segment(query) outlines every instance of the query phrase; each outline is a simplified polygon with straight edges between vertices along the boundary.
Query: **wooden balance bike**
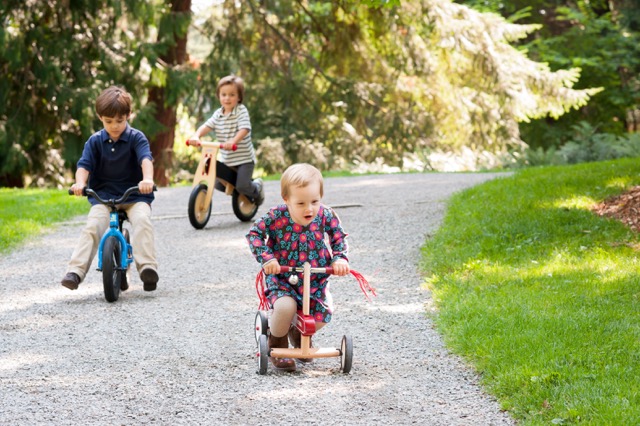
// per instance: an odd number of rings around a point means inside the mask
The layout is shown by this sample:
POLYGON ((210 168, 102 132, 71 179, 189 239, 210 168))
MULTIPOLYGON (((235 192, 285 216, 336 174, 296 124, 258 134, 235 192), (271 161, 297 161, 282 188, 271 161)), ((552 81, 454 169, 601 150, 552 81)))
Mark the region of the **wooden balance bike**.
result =
MULTIPOLYGON (((297 313, 295 325, 301 334, 301 348, 270 348, 268 342, 269 318, 267 310, 258 310, 255 319, 255 336, 257 345, 258 373, 264 375, 268 370, 268 357, 302 359, 340 357, 340 371, 345 374, 351 372, 353 357, 353 342, 351 336, 345 334, 342 338, 340 348, 315 348, 310 347, 311 336, 316 332, 315 318, 310 314, 310 277, 311 273, 333 274, 333 268, 329 267, 324 268, 312 268, 308 262, 301 267, 280 266, 280 273, 292 272, 297 273, 303 273, 303 306, 297 313)), ((367 290, 375 296, 375 292, 361 274, 352 270, 351 274, 355 276, 363 292, 368 299, 367 290)), ((295 286, 298 281, 297 275, 292 275, 289 282, 295 286)), ((258 292, 263 291, 264 284, 256 286, 258 292)), ((258 276, 264 278, 264 274, 261 270, 258 276)), ((260 308, 268 308, 262 302, 260 308)))
MULTIPOLYGON (((202 156, 197 168, 193 182, 193 189, 189 199, 188 214, 191 225, 197 229, 203 229, 211 216, 212 199, 216 181, 223 185, 225 194, 232 196, 232 205, 233 211, 237 218, 244 222, 250 221, 258 211, 258 205, 251 199, 235 189, 237 174, 235 170, 216 160, 218 151, 222 144, 218 142, 199 141, 195 142, 186 141, 187 146, 195 146, 202 147, 202 156)), ((238 148, 234 145, 233 151, 238 148)))

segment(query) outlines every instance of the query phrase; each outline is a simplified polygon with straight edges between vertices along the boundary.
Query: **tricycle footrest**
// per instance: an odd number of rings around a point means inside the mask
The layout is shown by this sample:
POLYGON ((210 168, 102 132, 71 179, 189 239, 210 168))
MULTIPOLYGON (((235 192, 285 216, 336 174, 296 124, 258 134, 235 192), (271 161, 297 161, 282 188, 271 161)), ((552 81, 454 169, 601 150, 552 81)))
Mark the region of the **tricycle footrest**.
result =
POLYGON ((312 315, 305 315, 300 311, 298 311, 296 321, 296 325, 297 329, 301 332, 301 334, 305 336, 309 336, 313 335, 316 331, 316 326, 314 318, 312 315))

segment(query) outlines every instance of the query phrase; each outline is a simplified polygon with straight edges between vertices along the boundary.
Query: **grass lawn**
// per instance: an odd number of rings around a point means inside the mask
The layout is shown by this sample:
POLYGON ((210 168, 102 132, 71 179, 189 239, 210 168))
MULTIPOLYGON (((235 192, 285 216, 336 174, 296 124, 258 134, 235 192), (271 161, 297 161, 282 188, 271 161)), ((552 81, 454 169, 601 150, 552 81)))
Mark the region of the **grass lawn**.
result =
POLYGON ((442 228, 424 245, 422 267, 439 309, 434 318, 449 347, 462 356, 481 373, 483 383, 515 417, 525 424, 640 424, 640 286, 638 252, 639 237, 617 221, 601 218, 589 211, 595 203, 640 183, 640 163, 637 158, 618 161, 523 170, 510 177, 498 179, 457 194, 452 198, 442 228))
POLYGON ((0 253, 5 253, 18 245, 28 238, 39 235, 45 229, 55 223, 66 220, 75 216, 88 213, 89 205, 86 198, 68 196, 67 190, 12 189, 0 188, 0 253))

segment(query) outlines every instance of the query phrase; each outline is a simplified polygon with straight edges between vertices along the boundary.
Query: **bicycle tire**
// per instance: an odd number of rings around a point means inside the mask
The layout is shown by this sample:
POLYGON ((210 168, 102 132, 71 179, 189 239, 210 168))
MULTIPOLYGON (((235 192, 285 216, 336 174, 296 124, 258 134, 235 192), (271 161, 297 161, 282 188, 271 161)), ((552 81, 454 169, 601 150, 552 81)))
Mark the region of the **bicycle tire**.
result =
POLYGON ((248 197, 234 189, 232 196, 232 205, 233 211, 237 218, 242 221, 247 222, 251 220, 256 214, 259 206, 255 202, 251 201, 248 197))
POLYGON ((120 293, 122 270, 119 266, 121 258, 121 249, 119 241, 115 236, 109 236, 104 243, 102 257, 102 266, 103 284, 105 299, 111 303, 117 301, 120 293))
POLYGON ((210 217, 212 208, 211 202, 208 207, 204 205, 208 188, 206 184, 201 183, 192 190, 189 200, 188 207, 188 214, 191 225, 196 229, 201 229, 205 227, 210 217))

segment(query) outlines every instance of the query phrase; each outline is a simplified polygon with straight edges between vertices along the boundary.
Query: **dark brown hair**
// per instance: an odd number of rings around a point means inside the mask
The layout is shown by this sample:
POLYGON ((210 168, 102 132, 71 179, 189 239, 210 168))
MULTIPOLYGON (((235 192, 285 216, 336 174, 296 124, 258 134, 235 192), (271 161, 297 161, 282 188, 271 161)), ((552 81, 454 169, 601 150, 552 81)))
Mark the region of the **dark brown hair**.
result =
POLYGON ((243 79, 237 76, 233 75, 228 75, 230 76, 223 77, 219 82, 216 89, 216 98, 219 98, 219 95, 221 87, 231 84, 235 85, 238 92, 239 103, 243 103, 244 91, 244 83, 243 79))
POLYGON ((111 117, 128 116, 131 112, 131 106, 132 100, 130 95, 124 88, 117 86, 110 86, 101 93, 96 100, 95 109, 98 116, 105 117, 111 117))

